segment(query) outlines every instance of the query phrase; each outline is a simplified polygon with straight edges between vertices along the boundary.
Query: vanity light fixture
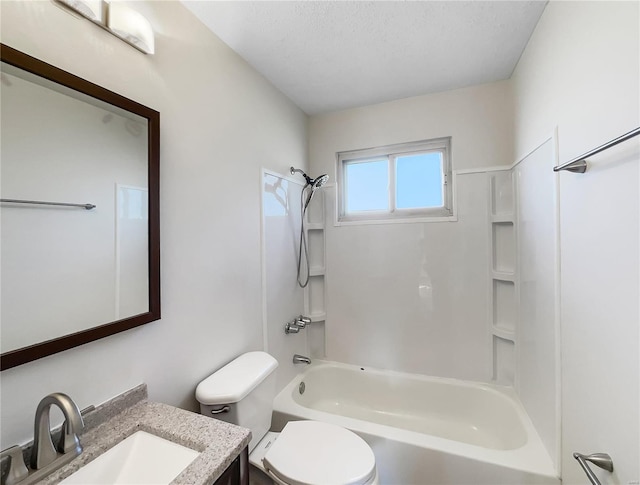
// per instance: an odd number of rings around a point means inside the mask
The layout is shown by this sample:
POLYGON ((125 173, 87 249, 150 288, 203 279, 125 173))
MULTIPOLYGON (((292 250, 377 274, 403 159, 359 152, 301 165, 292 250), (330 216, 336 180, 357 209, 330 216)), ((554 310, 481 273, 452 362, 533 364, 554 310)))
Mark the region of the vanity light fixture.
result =
POLYGON ((108 8, 108 15, 107 28, 115 35, 145 53, 150 54, 154 54, 154 33, 150 23, 146 18, 136 11, 118 2, 110 2, 108 8))
POLYGON ((103 23, 105 4, 102 0, 57 0, 62 4, 75 11, 90 20, 96 23, 103 23))
POLYGON ((140 13, 118 1, 107 2, 103 0, 54 0, 60 4, 76 12, 142 52, 146 54, 154 54, 154 33, 150 22, 140 13))

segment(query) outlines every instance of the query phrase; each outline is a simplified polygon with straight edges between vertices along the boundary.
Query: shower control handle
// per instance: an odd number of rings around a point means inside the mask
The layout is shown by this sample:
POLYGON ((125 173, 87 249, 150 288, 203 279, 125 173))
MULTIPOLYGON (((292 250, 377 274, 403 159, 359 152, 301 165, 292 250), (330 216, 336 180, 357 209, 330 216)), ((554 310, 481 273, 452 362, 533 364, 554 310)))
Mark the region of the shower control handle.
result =
POLYGON ((302 315, 300 315, 294 319, 294 324, 297 326, 301 328, 305 328, 306 326, 307 325, 311 323, 311 319, 302 315))
POLYGON ((309 324, 312 322, 311 318, 301 315, 299 315, 285 325, 285 334, 295 333, 299 333, 300 330, 305 328, 309 324))
POLYGON ((290 321, 292 322, 288 322, 285 326, 285 334, 295 334, 300 332, 301 327, 297 326, 295 321, 290 321))
POLYGON ((572 455, 578 462, 583 469, 592 485, 601 485, 601 483, 586 462, 590 462, 606 471, 613 472, 613 462, 610 456, 605 453, 594 453, 589 455, 585 455, 576 452, 572 455))

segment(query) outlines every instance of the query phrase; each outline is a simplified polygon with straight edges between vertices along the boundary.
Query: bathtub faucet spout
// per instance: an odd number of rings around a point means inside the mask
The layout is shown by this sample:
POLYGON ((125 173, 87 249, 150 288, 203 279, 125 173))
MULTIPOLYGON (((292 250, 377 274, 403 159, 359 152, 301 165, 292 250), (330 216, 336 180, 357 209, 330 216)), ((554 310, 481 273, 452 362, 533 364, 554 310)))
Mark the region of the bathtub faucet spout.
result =
POLYGON ((311 364, 311 362, 310 358, 297 354, 296 353, 293 357, 293 363, 296 364, 302 363, 307 364, 311 364))

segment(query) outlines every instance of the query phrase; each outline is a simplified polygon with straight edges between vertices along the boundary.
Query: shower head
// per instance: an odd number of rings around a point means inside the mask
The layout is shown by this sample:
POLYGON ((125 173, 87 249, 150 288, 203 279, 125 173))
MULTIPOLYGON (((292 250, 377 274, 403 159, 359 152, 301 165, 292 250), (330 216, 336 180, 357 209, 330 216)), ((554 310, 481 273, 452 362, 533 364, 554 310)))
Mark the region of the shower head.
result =
POLYGON ((327 183, 329 176, 325 173, 312 180, 303 170, 292 167, 290 169, 290 174, 293 175, 297 172, 301 174, 306 181, 306 185, 300 190, 301 215, 300 228, 300 241, 298 250, 297 269, 297 281, 300 287, 304 288, 308 285, 310 277, 309 266, 309 256, 305 233, 305 215, 308 207, 316 191, 327 183), (306 277, 302 277, 302 269, 303 251, 306 262, 306 277))
POLYGON ((297 172, 302 174, 306 181, 307 185, 308 185, 315 189, 322 187, 328 180, 328 175, 324 174, 320 176, 315 179, 311 179, 305 172, 300 169, 297 169, 293 167, 290 167, 290 172, 292 175, 297 172))
POLYGON ((322 187, 328 181, 329 177, 327 174, 323 174, 316 178, 313 183, 313 187, 317 189, 318 188, 322 187))

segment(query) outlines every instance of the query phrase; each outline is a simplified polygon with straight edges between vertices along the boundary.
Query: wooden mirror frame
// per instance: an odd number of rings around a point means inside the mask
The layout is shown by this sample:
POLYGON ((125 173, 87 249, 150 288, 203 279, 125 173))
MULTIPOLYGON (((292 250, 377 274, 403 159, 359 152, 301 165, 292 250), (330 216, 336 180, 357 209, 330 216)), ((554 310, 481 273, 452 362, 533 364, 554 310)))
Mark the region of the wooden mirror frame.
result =
POLYGON ((0 370, 4 370, 91 342, 159 319, 161 315, 160 306, 160 262, 159 197, 159 112, 49 64, 28 55, 13 48, 0 43, 0 60, 6 63, 130 112, 148 120, 148 206, 149 210, 148 249, 149 303, 147 312, 21 348, 3 353, 0 357, 0 370))

